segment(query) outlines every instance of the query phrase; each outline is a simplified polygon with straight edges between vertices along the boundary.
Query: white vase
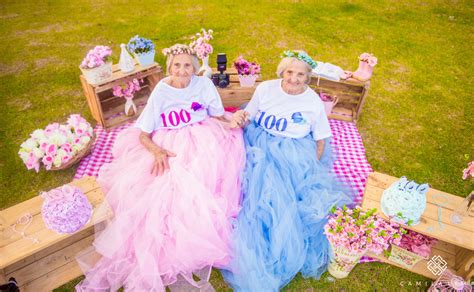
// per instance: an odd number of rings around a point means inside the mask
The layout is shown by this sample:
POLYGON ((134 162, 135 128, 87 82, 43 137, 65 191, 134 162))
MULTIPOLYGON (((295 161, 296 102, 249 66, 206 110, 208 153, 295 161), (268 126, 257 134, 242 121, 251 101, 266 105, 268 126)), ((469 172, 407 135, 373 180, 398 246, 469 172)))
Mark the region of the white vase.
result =
POLYGON ((199 70, 199 73, 197 74, 202 74, 202 76, 204 76, 208 78, 212 78, 212 69, 209 65, 209 56, 207 56, 202 59, 202 65, 199 70))
POLYGON ((133 96, 131 97, 126 98, 125 109, 124 111, 126 116, 134 116, 137 112, 137 108, 133 101, 133 96))
POLYGON ((339 279, 347 277, 352 270, 359 262, 360 258, 368 251, 363 251, 359 253, 354 254, 349 252, 349 250, 344 247, 337 247, 330 243, 332 252, 330 262, 328 266, 328 272, 335 278, 339 279))
POLYGON ((136 54, 135 55, 136 58, 141 66, 144 67, 151 66, 154 62, 155 52, 154 50, 146 53, 136 54))
POLYGON ((121 53, 119 62, 119 66, 120 70, 124 73, 128 73, 133 71, 135 66, 135 63, 133 59, 128 52, 125 44, 122 44, 120 45, 121 49, 121 53))
POLYGON ((82 72, 88 83, 92 85, 96 85, 105 81, 111 78, 112 76, 112 62, 108 62, 98 67, 90 69, 80 68, 82 72))
POLYGON ((256 80, 258 77, 258 75, 241 75, 239 74, 238 76, 241 88, 242 87, 253 87, 255 84, 256 80))
POLYGON ((326 115, 329 116, 331 114, 332 110, 337 103, 338 102, 338 98, 337 97, 332 101, 323 101, 323 102, 325 109, 326 115))

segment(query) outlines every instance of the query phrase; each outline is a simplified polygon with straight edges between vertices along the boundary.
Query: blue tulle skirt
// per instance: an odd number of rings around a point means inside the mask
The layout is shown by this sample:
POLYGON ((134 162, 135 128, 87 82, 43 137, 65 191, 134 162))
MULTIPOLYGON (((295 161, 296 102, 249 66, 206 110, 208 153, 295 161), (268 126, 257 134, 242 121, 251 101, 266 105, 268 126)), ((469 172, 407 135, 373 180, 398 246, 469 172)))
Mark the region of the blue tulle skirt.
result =
POLYGON ((325 272, 329 259, 329 244, 323 232, 323 228, 327 221, 327 216, 333 206, 351 205, 353 201, 350 188, 346 187, 330 172, 331 158, 329 141, 328 140, 321 161, 317 159, 316 142, 309 136, 299 139, 286 138, 272 135, 253 122, 245 128, 244 135, 247 159, 243 180, 243 195, 242 208, 235 223, 233 238, 233 258, 226 270, 222 270, 225 280, 237 291, 276 291, 285 285, 300 271, 304 277, 318 278, 325 272))

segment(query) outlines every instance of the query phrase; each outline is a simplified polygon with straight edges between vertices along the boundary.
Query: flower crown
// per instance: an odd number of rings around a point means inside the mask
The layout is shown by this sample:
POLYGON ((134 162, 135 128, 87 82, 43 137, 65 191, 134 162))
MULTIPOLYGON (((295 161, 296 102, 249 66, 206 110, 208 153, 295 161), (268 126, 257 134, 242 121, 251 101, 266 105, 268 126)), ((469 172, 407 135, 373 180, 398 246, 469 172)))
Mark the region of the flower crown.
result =
POLYGON ((181 44, 176 44, 168 48, 163 49, 162 52, 166 57, 173 55, 181 54, 185 53, 183 54, 195 55, 195 54, 194 50, 189 47, 189 46, 181 44))
POLYGON ((285 51, 284 51, 281 56, 282 58, 289 57, 297 58, 297 59, 306 63, 313 69, 314 69, 317 67, 317 63, 306 53, 304 52, 300 52, 289 50, 285 51))

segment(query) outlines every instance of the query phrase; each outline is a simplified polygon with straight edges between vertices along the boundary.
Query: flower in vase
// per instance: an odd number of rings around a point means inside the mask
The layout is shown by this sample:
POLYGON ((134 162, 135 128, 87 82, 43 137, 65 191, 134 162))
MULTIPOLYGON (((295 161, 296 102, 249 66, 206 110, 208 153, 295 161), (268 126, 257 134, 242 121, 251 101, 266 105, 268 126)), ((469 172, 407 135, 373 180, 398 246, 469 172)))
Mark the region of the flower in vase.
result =
POLYGON ((213 40, 212 32, 213 34, 213 30, 209 29, 207 32, 204 28, 202 28, 200 33, 196 33, 192 38, 192 40, 189 46, 196 54, 198 58, 203 59, 210 55, 213 51, 213 47, 209 43, 212 38, 213 40))
POLYGON ((255 75, 260 74, 261 69, 259 64, 254 62, 250 62, 246 60, 241 56, 239 56, 234 62, 234 66, 236 69, 239 75, 255 75))

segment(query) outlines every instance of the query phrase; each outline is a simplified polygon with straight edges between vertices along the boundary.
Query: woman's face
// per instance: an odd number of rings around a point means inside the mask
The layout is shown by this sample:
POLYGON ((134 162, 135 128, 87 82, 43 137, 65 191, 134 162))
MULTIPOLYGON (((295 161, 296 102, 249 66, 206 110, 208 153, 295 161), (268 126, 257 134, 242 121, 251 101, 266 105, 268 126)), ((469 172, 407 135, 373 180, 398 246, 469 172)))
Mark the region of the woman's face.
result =
POLYGON ((192 64, 192 57, 188 54, 179 54, 174 56, 172 63, 169 69, 170 75, 176 80, 181 82, 185 82, 189 81, 194 73, 194 68, 192 64))
POLYGON ((306 86, 307 76, 307 71, 306 64, 302 61, 296 60, 290 64, 283 73, 283 81, 282 85, 285 90, 290 93, 301 93, 305 90, 306 86))

